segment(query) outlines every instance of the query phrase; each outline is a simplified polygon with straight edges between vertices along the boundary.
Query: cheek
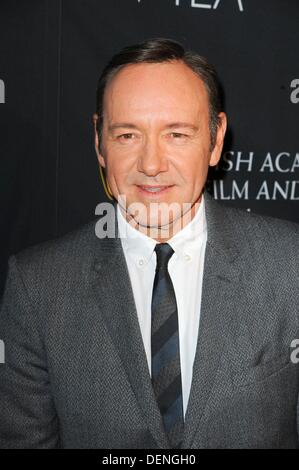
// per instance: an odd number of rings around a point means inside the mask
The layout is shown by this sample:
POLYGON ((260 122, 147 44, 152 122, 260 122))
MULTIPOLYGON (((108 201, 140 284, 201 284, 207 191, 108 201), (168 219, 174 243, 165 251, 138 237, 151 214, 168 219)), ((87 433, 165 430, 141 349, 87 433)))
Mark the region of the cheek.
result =
POLYGON ((121 165, 116 165, 116 168, 111 168, 111 172, 108 176, 109 183, 111 188, 112 189, 119 194, 127 195, 128 198, 129 195, 134 193, 135 189, 134 183, 136 180, 136 176, 134 179, 134 173, 121 165))
POLYGON ((189 186, 193 186, 197 184, 195 183, 202 180, 204 171, 204 168, 201 161, 197 158, 196 160, 190 160, 186 159, 177 163, 172 166, 175 167, 175 171, 180 177, 183 183, 189 186))
POLYGON ((119 156, 120 157, 116 158, 107 159, 107 172, 108 178, 112 179, 119 183, 125 182, 132 171, 131 167, 132 167, 128 159, 122 158, 119 156))
POLYGON ((134 172, 134 169, 136 165, 136 151, 125 146, 120 146, 110 142, 106 149, 106 167, 107 175, 111 183, 115 183, 118 187, 124 184, 129 181, 130 177, 134 172))
POLYGON ((207 158, 208 152, 205 152, 204 148, 198 143, 194 143, 174 149, 169 154, 169 161, 171 161, 172 165, 177 168, 180 173, 193 176, 194 172, 199 170, 203 168, 203 166, 208 165, 207 158))

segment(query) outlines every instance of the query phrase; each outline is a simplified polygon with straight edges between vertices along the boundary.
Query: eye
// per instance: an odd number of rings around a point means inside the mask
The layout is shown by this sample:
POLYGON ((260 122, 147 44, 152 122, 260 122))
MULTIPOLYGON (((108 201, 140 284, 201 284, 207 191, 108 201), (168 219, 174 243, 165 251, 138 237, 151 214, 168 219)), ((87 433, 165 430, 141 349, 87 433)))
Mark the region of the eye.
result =
POLYGON ((172 136, 177 139, 184 138, 188 137, 188 135, 182 133, 174 132, 170 134, 172 135, 172 136))
POLYGON ((119 134, 118 139, 127 140, 131 140, 134 135, 133 133, 126 133, 121 135, 120 136, 119 134))

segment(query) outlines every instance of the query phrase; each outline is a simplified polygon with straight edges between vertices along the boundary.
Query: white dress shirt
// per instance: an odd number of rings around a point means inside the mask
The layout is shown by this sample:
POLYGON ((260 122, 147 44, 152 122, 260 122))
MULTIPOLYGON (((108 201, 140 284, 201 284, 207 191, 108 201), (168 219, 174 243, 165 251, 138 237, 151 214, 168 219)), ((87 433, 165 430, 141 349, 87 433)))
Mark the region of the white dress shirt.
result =
MULTIPOLYGON (((166 242, 173 248, 174 252, 168 263, 168 269, 173 284, 177 302, 179 331, 182 388, 184 417, 186 412, 191 386, 193 365, 196 349, 200 315, 204 259, 207 236, 207 230, 204 201, 204 194, 194 218, 182 229, 166 242)), ((154 250, 157 241, 140 232, 128 223, 117 204, 117 217, 120 237, 128 268, 139 322, 149 368, 151 375, 151 304, 156 265, 156 254, 154 250)))

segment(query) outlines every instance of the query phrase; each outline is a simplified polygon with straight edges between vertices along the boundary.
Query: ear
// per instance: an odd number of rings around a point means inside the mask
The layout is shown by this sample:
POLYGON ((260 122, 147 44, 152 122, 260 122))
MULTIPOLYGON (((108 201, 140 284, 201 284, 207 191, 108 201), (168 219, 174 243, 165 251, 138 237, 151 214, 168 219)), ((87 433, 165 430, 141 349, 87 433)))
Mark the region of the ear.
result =
POLYGON ((95 149, 100 166, 104 168, 106 166, 104 158, 100 150, 100 144, 98 132, 97 127, 98 118, 98 114, 94 113, 93 116, 94 133, 95 143, 95 149))
POLYGON ((214 147, 211 153, 209 165, 212 166, 216 166, 219 161, 220 160, 224 141, 224 139, 227 127, 227 118, 225 113, 223 112, 222 112, 218 114, 219 120, 219 124, 217 129, 216 140, 214 147))

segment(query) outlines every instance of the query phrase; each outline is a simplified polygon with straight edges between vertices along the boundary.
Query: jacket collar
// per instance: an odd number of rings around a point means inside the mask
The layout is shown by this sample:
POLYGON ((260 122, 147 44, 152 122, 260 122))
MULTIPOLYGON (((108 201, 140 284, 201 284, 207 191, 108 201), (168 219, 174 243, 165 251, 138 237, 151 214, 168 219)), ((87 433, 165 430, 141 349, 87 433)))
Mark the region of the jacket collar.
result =
MULTIPOLYGON (((240 273, 238 265, 239 251, 235 243, 232 227, 233 222, 224 206, 215 201, 209 194, 205 192, 205 202, 208 237, 205 256, 201 311, 196 353, 193 368, 193 379, 185 419, 184 436, 182 448, 190 448, 201 421, 215 383, 221 357, 225 361, 225 339, 233 317, 232 305, 240 273)), ((163 426, 161 415, 156 402, 148 369, 147 360, 140 329, 128 271, 120 240, 117 235, 115 238, 106 238, 96 241, 95 248, 96 257, 92 280, 99 311, 104 318, 110 335, 121 360, 145 421, 159 448, 168 448, 169 444, 163 426)), ((116 210, 116 202, 113 201, 114 210, 108 217, 108 223, 114 223, 118 236, 116 210)))

